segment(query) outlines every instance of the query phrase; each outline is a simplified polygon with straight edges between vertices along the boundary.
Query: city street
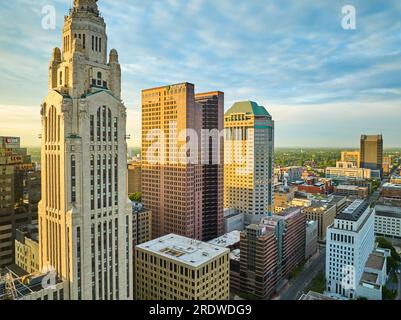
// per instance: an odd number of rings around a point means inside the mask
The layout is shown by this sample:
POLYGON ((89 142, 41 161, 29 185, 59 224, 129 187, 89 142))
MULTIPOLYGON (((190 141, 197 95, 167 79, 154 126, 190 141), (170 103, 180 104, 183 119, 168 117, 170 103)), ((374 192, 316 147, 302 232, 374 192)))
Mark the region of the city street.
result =
POLYGON ((279 295, 278 300, 296 300, 305 289, 312 284, 313 279, 321 272, 324 272, 325 264, 325 255, 326 251, 324 247, 320 252, 318 256, 314 258, 310 264, 305 265, 305 268, 301 274, 290 284, 285 287, 279 295))

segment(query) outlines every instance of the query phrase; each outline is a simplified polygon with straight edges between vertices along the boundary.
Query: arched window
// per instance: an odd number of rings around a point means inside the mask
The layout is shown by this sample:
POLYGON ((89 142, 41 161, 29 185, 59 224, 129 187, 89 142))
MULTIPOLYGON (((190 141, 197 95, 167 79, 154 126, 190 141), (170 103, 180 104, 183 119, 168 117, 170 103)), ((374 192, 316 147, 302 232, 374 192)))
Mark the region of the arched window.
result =
POLYGON ((59 85, 61 86, 63 83, 63 75, 62 71, 60 71, 59 78, 59 85))

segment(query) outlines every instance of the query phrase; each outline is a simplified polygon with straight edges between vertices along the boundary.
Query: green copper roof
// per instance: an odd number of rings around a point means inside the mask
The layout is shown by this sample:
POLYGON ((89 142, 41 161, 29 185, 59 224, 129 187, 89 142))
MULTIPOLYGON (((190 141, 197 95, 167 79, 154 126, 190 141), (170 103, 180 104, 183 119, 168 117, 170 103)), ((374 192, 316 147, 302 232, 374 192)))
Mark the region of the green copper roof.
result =
POLYGON ((241 113, 251 114, 259 116, 270 116, 270 115, 265 108, 266 107, 260 106, 256 103, 252 101, 242 101, 244 102, 240 102, 234 103, 234 104, 226 113, 226 115, 241 113))

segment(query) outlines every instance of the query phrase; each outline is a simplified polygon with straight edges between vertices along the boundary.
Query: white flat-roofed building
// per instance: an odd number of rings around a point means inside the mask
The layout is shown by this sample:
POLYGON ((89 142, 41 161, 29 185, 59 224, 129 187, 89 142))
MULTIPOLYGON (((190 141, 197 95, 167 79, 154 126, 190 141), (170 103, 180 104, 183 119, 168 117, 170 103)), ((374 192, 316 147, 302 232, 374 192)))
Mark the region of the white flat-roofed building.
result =
POLYGON ((328 227, 327 232, 326 271, 327 293, 333 296, 340 296, 348 298, 356 298, 356 288, 360 281, 367 261, 374 248, 375 239, 374 228, 374 214, 367 201, 359 200, 355 200, 353 203, 338 214, 333 224, 328 227))
POLYGON ((365 268, 363 273, 359 284, 357 288, 357 297, 363 297, 369 300, 382 300, 382 289, 386 284, 388 279, 387 270, 387 258, 391 256, 391 250, 387 249, 378 248, 372 253, 371 253, 366 263, 365 268))
POLYGON ((223 247, 199 241, 173 234, 170 234, 137 246, 135 263, 136 271, 136 298, 139 300, 229 300, 229 272, 230 250, 223 247))
POLYGON ((375 214, 375 231, 376 235, 381 236, 392 238, 396 238, 401 239, 401 207, 390 206, 384 205, 377 205, 374 210, 375 214))

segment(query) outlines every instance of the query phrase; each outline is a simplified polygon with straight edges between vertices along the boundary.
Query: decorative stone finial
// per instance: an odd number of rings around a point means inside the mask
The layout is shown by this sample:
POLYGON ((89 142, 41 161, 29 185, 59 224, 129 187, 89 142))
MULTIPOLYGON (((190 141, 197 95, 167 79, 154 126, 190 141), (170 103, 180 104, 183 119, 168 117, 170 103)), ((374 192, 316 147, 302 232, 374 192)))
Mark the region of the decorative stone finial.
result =
POLYGON ((99 0, 74 0, 74 8, 79 11, 82 10, 88 11, 92 11, 97 12, 98 10, 97 1, 99 0))
POLYGON ((119 62, 118 53, 116 49, 112 49, 110 52, 109 62, 112 63, 117 63, 119 62))
POLYGON ((61 60, 61 50, 57 47, 53 49, 52 54, 52 60, 58 62, 62 61, 61 60))

